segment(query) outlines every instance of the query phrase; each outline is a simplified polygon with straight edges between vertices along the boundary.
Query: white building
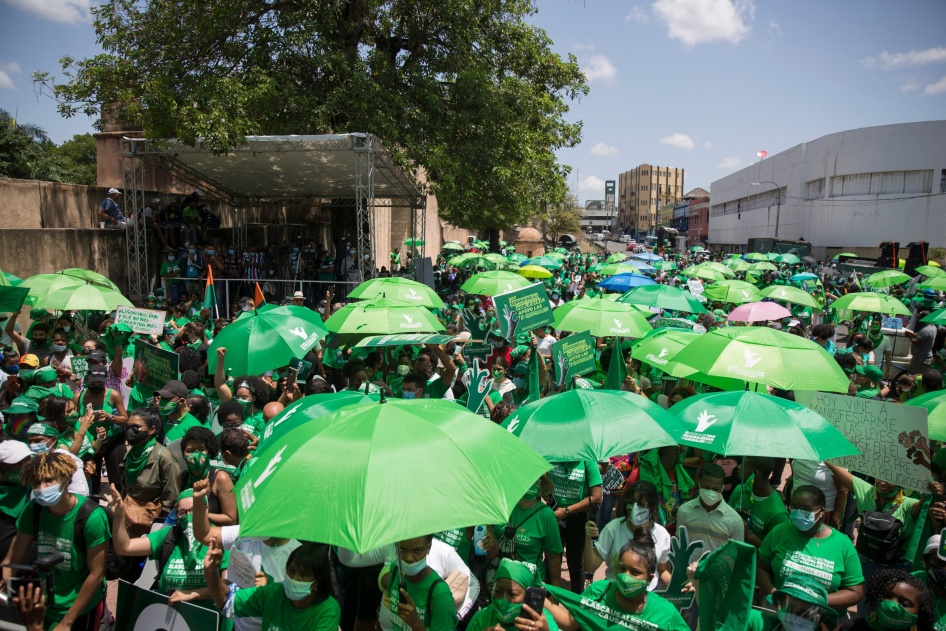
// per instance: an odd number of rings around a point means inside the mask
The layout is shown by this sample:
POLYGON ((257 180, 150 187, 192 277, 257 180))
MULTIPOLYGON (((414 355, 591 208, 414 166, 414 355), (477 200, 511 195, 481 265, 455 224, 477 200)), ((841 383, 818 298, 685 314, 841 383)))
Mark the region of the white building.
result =
POLYGON ((836 133, 795 146, 712 183, 708 241, 710 245, 742 247, 754 236, 811 241, 815 257, 838 248, 869 252, 883 241, 898 241, 903 245, 915 241, 928 241, 932 247, 946 246, 946 120, 870 127, 836 133))

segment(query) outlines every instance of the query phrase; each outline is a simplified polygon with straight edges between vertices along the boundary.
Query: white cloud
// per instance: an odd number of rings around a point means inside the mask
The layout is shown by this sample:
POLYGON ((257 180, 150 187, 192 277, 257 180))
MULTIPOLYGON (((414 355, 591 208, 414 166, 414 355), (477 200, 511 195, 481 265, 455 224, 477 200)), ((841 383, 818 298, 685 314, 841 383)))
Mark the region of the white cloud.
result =
POLYGON ((946 47, 935 47, 922 50, 914 50, 904 53, 890 53, 885 50, 875 57, 870 57, 860 60, 860 65, 866 69, 878 69, 886 71, 909 67, 926 65, 946 61, 946 47))
POLYGON ((582 51, 586 51, 594 50, 594 44, 588 43, 580 43, 572 45, 572 50, 582 51))
POLYGON ((649 19, 649 17, 645 8, 639 5, 633 7, 629 13, 625 17, 625 22, 634 22, 642 24, 647 23, 649 19))
POLYGON ((606 56, 598 54, 585 57, 580 63, 580 69, 585 74, 587 81, 592 82, 598 80, 602 80, 607 83, 613 82, 618 70, 613 65, 606 56))
POLYGON ((921 82, 914 79, 909 79, 900 85, 900 90, 905 93, 914 92, 918 90, 923 87, 921 82))
POLYGON ((923 94, 926 96, 930 96, 940 94, 946 92, 946 76, 945 76, 935 83, 927 84, 924 89, 923 94))
POLYGON ((748 23, 754 19, 755 7, 752 0, 656 0, 651 6, 659 18, 666 22, 669 30, 669 36, 680 40, 690 47, 719 40, 738 43, 748 35, 751 29, 748 23))
POLYGON ((84 23, 91 23, 90 0, 5 0, 9 5, 37 15, 50 21, 75 24, 84 23))
POLYGON ((728 157, 718 164, 719 169, 731 170, 739 167, 743 164, 742 160, 736 157, 728 157))
POLYGON ((712 143, 708 141, 704 141, 701 146, 702 146, 703 149, 711 149, 712 147, 712 143))
POLYGON ((604 194, 605 182, 599 178, 593 175, 591 175, 579 181, 579 191, 584 192, 598 192, 604 194))
POLYGON ((594 155, 610 157, 617 156, 619 153, 619 149, 604 142, 600 142, 591 147, 591 153, 594 155))
POLYGON ((772 19, 769 23, 769 35, 772 37, 781 36, 782 33, 780 28, 780 24, 776 20, 772 19))
POLYGON ((16 90, 17 88, 11 75, 21 73, 21 69, 18 63, 14 62, 10 62, 8 63, 0 63, 0 89, 5 89, 16 90))
POLYGON ((660 143, 687 150, 691 150, 695 148, 695 141, 689 135, 677 132, 659 139, 660 143))

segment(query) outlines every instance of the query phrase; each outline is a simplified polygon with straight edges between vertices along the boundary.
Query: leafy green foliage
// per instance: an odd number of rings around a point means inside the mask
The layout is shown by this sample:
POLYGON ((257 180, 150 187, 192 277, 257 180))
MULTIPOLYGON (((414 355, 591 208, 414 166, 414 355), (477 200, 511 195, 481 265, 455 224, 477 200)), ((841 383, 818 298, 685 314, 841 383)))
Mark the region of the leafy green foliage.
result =
POLYGON ((577 199, 573 194, 569 193, 564 203, 549 206, 545 217, 547 232, 552 242, 557 244, 560 236, 564 234, 574 234, 581 231, 581 222, 584 217, 583 211, 577 199))
POLYGON ((96 165, 95 142, 90 134, 79 135, 57 147, 49 138, 43 129, 35 125, 16 120, 9 112, 0 109, 0 177, 96 185, 96 165))
POLYGON ((63 77, 37 72, 33 80, 53 94, 63 115, 107 113, 108 119, 141 124, 151 139, 176 137, 190 144, 200 139, 222 153, 252 134, 307 134, 364 131, 377 135, 394 153, 399 164, 415 173, 422 166, 445 220, 474 229, 503 228, 523 222, 550 204, 565 200, 567 168, 558 162, 554 151, 580 142, 581 123, 566 122, 567 103, 589 91, 574 55, 564 59, 551 51, 548 35, 524 20, 536 10, 532 0, 444 0, 421 2, 406 0, 149 0, 113 0, 95 11, 95 29, 106 53, 84 60, 62 59, 63 77))

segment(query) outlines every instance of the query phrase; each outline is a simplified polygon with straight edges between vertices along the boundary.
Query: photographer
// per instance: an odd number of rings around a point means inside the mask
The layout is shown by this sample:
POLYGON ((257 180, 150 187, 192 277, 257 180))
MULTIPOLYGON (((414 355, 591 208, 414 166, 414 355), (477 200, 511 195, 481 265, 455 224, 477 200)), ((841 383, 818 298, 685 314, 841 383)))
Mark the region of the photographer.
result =
POLYGON ((64 560, 52 568, 53 590, 47 597, 45 629, 84 631, 98 630, 105 607, 105 573, 108 541, 110 537, 107 513, 91 500, 68 492, 67 488, 77 466, 69 455, 58 452, 48 452, 32 458, 22 469, 22 481, 32 488, 34 499, 26 505, 17 522, 18 531, 4 561, 3 573, 4 587, 15 571, 6 564, 21 564, 33 542, 38 542, 38 557, 59 553, 64 560))

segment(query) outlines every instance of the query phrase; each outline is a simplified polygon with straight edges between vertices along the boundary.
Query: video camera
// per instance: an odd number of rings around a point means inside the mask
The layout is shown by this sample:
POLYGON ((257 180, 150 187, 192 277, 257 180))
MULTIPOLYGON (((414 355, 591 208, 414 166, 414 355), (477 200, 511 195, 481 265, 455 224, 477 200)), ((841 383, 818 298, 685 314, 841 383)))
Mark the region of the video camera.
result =
POLYGON ((18 596, 20 587, 23 587, 25 591, 30 589, 30 585, 38 585, 49 602, 49 595, 53 588, 52 569, 64 561, 64 555, 60 553, 54 553, 38 558, 31 565, 4 564, 0 567, 8 567, 19 573, 11 577, 6 583, 6 593, 0 593, 0 606, 7 606, 11 604, 14 597, 18 596))

